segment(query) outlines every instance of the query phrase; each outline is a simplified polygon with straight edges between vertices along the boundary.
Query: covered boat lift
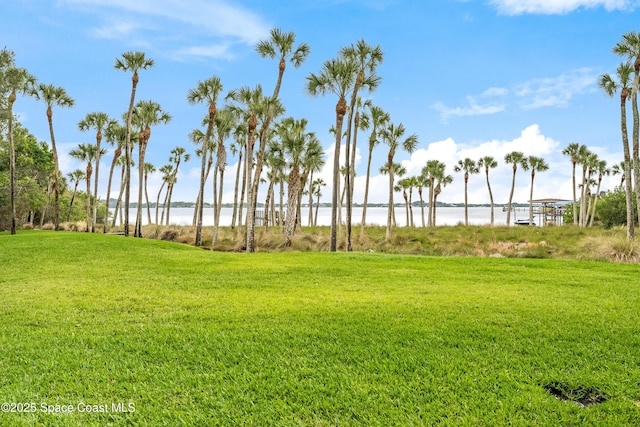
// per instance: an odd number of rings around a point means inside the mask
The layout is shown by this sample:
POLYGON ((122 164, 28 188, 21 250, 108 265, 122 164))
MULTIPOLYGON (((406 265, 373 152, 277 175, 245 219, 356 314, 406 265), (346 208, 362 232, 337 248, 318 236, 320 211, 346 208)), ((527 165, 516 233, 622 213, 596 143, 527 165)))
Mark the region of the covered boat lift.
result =
POLYGON ((516 219, 514 222, 515 225, 538 225, 542 226, 551 225, 562 225, 563 221, 563 215, 565 211, 565 206, 572 201, 571 200, 551 198, 543 198, 529 201, 533 204, 533 214, 534 224, 529 224, 529 208, 524 209, 526 212, 526 219, 516 219))

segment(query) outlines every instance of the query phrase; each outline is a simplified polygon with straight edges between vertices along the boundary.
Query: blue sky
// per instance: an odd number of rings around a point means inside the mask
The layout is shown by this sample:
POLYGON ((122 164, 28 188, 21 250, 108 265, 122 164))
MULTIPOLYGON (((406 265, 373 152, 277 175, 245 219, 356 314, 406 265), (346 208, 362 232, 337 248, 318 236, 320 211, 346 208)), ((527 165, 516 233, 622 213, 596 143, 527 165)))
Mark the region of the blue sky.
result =
MULTIPOLYGON (((605 97, 596 85, 599 74, 613 72, 620 61, 610 50, 624 32, 639 30, 637 0, 326 0, 238 1, 216 0, 0 0, 1 19, 0 40, 16 53, 17 64, 28 69, 42 82, 63 86, 76 101, 74 109, 54 109, 54 124, 61 157, 61 169, 64 174, 82 165, 65 154, 79 143, 94 142, 93 135, 77 131, 77 123, 90 111, 102 111, 119 118, 128 106, 131 76, 113 68, 116 58, 126 51, 141 50, 157 62, 154 68, 141 72, 137 100, 153 99, 174 117, 169 125, 153 128, 146 160, 162 167, 174 146, 195 149, 186 136, 199 125, 205 107, 188 105, 186 91, 213 74, 219 76, 226 91, 243 86, 261 84, 267 94, 272 92, 277 75, 277 61, 260 58, 253 48, 274 27, 297 33, 297 42, 308 42, 312 53, 300 68, 287 67, 280 96, 287 110, 286 115, 309 119, 309 129, 317 133, 330 159, 334 145, 328 129, 334 122, 335 96, 313 98, 304 93, 306 76, 320 70, 323 61, 335 57, 340 49, 361 39, 380 45, 386 56, 378 71, 383 80, 376 92, 362 95, 389 112, 395 123, 402 122, 409 133, 418 133, 420 144, 415 154, 398 152, 395 159, 404 163, 410 175, 417 174, 429 158, 444 161, 454 179, 438 199, 447 202, 463 201, 463 177, 452 170, 459 158, 493 155, 500 163, 490 174, 496 203, 507 203, 512 171, 503 161, 505 153, 516 150, 546 158, 551 170, 536 175, 534 198, 548 197, 571 198, 570 161, 560 153, 571 141, 585 144, 611 165, 622 160, 618 100, 605 97)), ((14 107, 24 125, 41 140, 49 141, 44 105, 22 97, 14 107)), ((174 191, 174 200, 195 200, 200 165, 195 159, 185 165, 174 191)), ((483 174, 470 177, 469 202, 489 203, 483 174)), ((360 144, 355 201, 361 201, 366 163, 366 148, 360 144)), ((519 171, 514 201, 528 201, 530 174, 519 171)), ((387 177, 373 176, 371 201, 386 201, 387 177)), ((236 159, 230 156, 225 201, 231 201, 236 159)), ((101 194, 105 191, 111 153, 101 162, 101 194)), ((376 171, 387 156, 384 145, 376 149, 373 164, 376 171)), ((149 193, 155 195, 161 182, 159 174, 150 178, 149 193)), ((615 177, 604 180, 604 189, 612 188, 620 179, 615 177)), ((328 166, 321 174, 329 183, 331 171, 328 166)), ((329 201, 330 191, 327 187, 323 201, 329 201)))

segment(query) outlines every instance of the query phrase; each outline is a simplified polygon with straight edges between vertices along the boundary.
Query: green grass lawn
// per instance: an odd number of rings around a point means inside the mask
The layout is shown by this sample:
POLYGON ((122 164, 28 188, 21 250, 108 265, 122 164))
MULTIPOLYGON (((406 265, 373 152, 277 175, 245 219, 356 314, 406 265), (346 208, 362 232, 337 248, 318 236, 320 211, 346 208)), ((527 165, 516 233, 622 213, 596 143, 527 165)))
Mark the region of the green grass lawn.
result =
POLYGON ((511 258, 429 257, 363 253, 218 253, 168 242, 79 233, 24 231, 15 236, 0 235, 0 400, 23 412, 0 412, 0 426, 171 425, 339 426, 448 425, 454 426, 507 425, 555 426, 564 425, 624 426, 640 424, 640 265, 511 258), (604 402, 585 406, 553 396, 547 388, 565 388, 570 398, 586 393, 604 402), (43 405, 69 405, 73 413, 45 413, 43 405), (83 412, 87 406, 108 412, 83 412))

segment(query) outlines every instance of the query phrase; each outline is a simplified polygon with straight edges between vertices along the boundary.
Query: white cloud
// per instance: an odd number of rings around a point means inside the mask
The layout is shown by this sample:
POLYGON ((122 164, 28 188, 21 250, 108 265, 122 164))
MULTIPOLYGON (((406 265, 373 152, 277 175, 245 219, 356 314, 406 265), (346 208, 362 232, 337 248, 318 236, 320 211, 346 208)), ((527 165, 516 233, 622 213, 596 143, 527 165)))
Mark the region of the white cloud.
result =
POLYGON ((631 0, 491 0, 490 3, 496 7, 500 13, 508 15, 533 14, 566 14, 582 8, 589 8, 604 7, 607 11, 618 10, 634 10, 635 2, 631 0))
POLYGON ((187 55, 229 58, 228 45, 234 43, 253 45, 268 35, 269 27, 260 16, 251 11, 224 0, 191 0, 187 2, 175 0, 59 0, 58 5, 80 10, 85 13, 97 15, 103 23, 91 32, 95 37, 125 41, 131 44, 154 46, 165 51, 175 50, 171 43, 177 42, 187 47, 178 49, 182 56, 187 55), (193 32, 201 44, 203 36, 213 38, 210 46, 188 46, 193 32))
POLYGON ((568 106, 570 102, 575 96, 595 91, 598 73, 590 68, 580 68, 555 77, 537 78, 518 84, 511 88, 503 88, 491 87, 487 89, 478 96, 467 96, 467 105, 460 107, 448 107, 441 102, 435 104, 431 107, 440 112, 441 120, 446 123, 451 117, 495 114, 508 110, 507 101, 515 99, 518 107, 525 110, 531 110, 546 107, 564 108, 568 106), (511 92, 514 96, 510 97, 511 92))

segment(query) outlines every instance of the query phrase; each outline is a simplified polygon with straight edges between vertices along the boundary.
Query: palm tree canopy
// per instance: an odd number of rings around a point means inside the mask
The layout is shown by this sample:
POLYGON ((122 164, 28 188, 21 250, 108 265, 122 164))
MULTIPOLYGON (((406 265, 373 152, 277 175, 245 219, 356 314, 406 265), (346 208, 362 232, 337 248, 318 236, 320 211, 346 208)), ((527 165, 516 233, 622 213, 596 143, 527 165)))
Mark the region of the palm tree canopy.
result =
POLYGON ((342 58, 337 59, 331 59, 324 62, 320 72, 318 74, 312 73, 307 77, 307 81, 306 88, 307 92, 313 96, 324 95, 331 93, 338 95, 341 99, 345 98, 350 89, 354 85, 358 69, 358 65, 355 61, 342 58))
POLYGON ((114 68, 125 72, 132 71, 136 78, 139 70, 145 70, 154 66, 155 64, 154 60, 146 57, 145 52, 135 51, 129 51, 122 54, 122 58, 117 58, 115 63, 114 68))
POLYGON ((258 54, 262 57, 273 59, 279 58, 283 63, 290 55, 290 62, 297 68, 301 65, 310 53, 310 48, 308 44, 304 43, 299 44, 294 50, 295 38, 295 33, 291 32, 284 32, 278 28, 273 28, 270 32, 270 38, 267 40, 262 40, 257 44, 255 49, 258 54))
POLYGON ((607 96, 613 97, 620 88, 623 99, 626 99, 627 95, 631 89, 632 82, 633 66, 628 62, 624 62, 619 64, 616 71, 618 79, 617 83, 613 78, 613 77, 606 73, 601 75, 598 80, 598 85, 604 92, 607 96))
POLYGON ((506 164, 513 164, 514 169, 516 169, 518 165, 523 165, 525 158, 524 154, 522 152, 514 151, 507 154, 506 154, 504 159, 506 164))
POLYGON ((133 124, 141 129, 148 128, 155 125, 162 124, 166 124, 170 122, 172 118, 170 114, 161 109, 160 104, 154 101, 148 100, 146 101, 139 101, 134 108, 132 115, 132 124, 133 124))
POLYGON ((46 84, 40 83, 33 88, 31 94, 38 100, 42 100, 46 103, 48 107, 57 106, 69 108, 74 106, 75 101, 66 91, 63 87, 55 86, 51 84, 46 84))
POLYGON ((466 177, 469 174, 474 174, 479 172, 479 168, 476 162, 468 157, 463 160, 459 160, 457 164, 454 168, 454 172, 459 172, 464 171, 466 177))
POLYGON ((391 123, 382 131, 383 142, 390 147, 390 151, 394 151, 399 148, 411 153, 414 151, 418 144, 418 137, 415 133, 404 139, 402 139, 406 131, 405 126, 401 123, 396 126, 395 124, 391 123))
POLYGON ((195 88, 189 89, 187 96, 187 101, 191 104, 197 104, 205 102, 211 105, 215 105, 223 89, 223 86, 219 77, 213 76, 203 81, 199 81, 195 88))

